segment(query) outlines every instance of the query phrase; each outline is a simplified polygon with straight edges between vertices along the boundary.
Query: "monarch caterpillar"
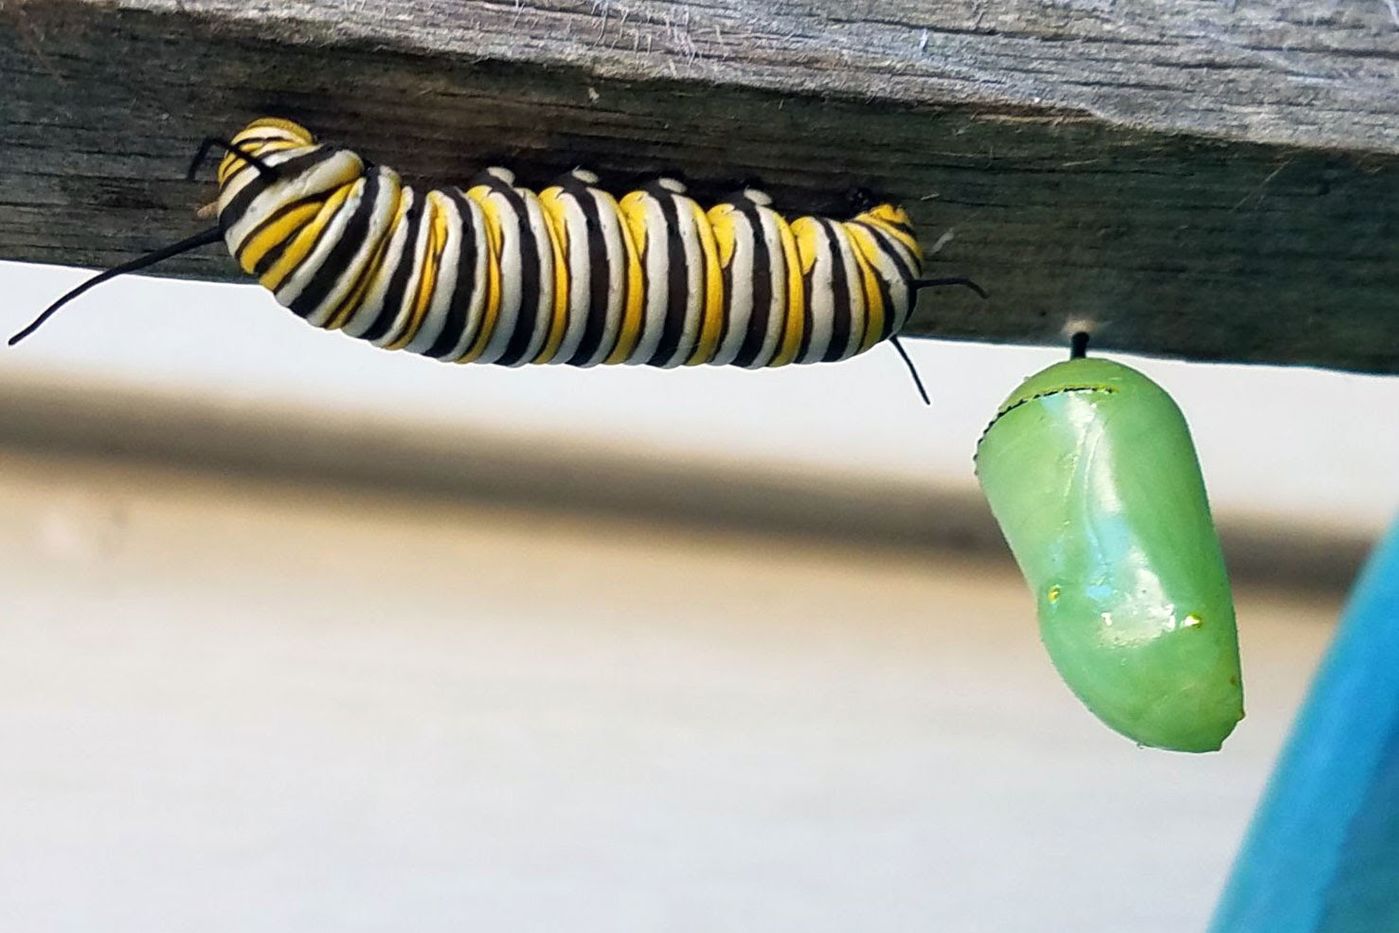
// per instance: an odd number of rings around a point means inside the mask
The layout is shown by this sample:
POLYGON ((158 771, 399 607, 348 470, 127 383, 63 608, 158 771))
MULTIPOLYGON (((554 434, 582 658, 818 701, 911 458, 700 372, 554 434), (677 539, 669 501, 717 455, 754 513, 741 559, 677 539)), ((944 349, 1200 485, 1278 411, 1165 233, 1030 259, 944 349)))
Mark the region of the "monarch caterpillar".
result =
POLYGON ((372 165, 350 150, 321 144, 302 126, 279 118, 259 118, 228 141, 206 139, 190 169, 191 177, 211 145, 227 151, 218 168, 217 227, 98 275, 61 298, 9 342, 22 340, 69 300, 102 281, 221 239, 242 268, 303 320, 391 349, 405 349, 449 362, 527 363, 688 365, 727 364, 756 368, 847 359, 900 332, 922 287, 955 284, 979 288, 965 279, 922 279, 923 257, 906 212, 891 203, 874 204, 846 222, 811 216, 786 221, 759 191, 748 189, 704 211, 675 179, 658 179, 618 199, 598 188, 596 176, 578 169, 538 194, 515 185, 513 173, 487 168, 464 188, 438 187, 420 194, 389 168, 372 165))
POLYGON ((1233 600, 1194 447, 1181 410, 1161 387, 1126 365, 1084 356, 1087 335, 1076 335, 1074 357, 1031 376, 1007 398, 977 444, 976 472, 992 511, 1036 599, 1042 640, 1062 678, 1089 709, 1110 727, 1143 745, 1192 752, 1217 750, 1244 714, 1233 600))

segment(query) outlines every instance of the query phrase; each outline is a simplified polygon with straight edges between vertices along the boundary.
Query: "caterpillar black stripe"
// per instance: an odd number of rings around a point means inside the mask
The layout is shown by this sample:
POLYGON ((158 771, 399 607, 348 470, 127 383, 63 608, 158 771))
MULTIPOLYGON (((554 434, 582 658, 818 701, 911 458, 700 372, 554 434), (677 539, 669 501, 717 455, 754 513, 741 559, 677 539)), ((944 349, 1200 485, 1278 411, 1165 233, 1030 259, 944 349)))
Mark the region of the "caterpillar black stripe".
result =
POLYGON ((262 117, 221 145, 227 152, 218 168, 217 228, 99 275, 63 297, 10 342, 24 338, 71 297, 106 279, 221 238, 236 261, 290 310, 317 327, 338 330, 388 349, 405 349, 444 361, 525 364, 735 365, 752 368, 844 360, 900 333, 923 286, 969 283, 962 279, 922 280, 922 254, 906 213, 894 204, 876 204, 846 222, 817 217, 782 218, 762 192, 748 189, 704 211, 674 179, 661 178, 617 199, 597 187, 597 177, 578 169, 538 194, 516 186, 508 169, 488 168, 465 186, 416 191, 389 168, 370 164, 351 151, 318 143, 306 129, 288 120, 262 117))

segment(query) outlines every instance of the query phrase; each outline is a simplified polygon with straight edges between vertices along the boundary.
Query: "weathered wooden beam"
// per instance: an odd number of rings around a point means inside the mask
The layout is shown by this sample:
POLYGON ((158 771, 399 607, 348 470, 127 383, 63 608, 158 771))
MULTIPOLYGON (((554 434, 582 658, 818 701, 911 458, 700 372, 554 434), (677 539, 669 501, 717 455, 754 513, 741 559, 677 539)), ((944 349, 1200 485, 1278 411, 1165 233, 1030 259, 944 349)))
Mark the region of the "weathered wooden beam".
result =
MULTIPOLYGON (((194 141, 208 133, 229 133, 256 113, 283 113, 418 178, 465 179, 490 158, 508 162, 531 184, 583 162, 617 186, 656 170, 682 170, 700 195, 717 195, 741 179, 761 178, 785 210, 840 210, 846 191, 862 186, 901 199, 912 209, 938 272, 971 274, 994 292, 989 304, 951 293, 925 299, 912 329, 926 336, 1022 342, 1060 341, 1070 319, 1097 320, 1096 346, 1194 358, 1307 364, 1399 373, 1399 27, 1382 0, 1236 5, 1206 0, 955 2, 951 0, 651 0, 0 0, 0 258, 100 267, 190 233, 212 185, 181 180, 194 141)), ((237 270, 215 250, 169 264, 166 274, 230 280, 237 270)))

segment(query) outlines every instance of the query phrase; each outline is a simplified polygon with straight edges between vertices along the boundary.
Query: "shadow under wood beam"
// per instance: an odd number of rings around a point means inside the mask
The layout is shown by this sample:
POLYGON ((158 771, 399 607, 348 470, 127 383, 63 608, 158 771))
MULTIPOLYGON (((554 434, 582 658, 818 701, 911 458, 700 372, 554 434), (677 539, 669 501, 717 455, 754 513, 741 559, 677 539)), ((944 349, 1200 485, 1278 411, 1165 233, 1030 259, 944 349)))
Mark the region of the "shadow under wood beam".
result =
MULTIPOLYGON (((901 553, 955 551, 1011 559, 976 487, 953 487, 807 471, 688 461, 643 448, 560 441, 552 438, 391 423, 385 419, 258 404, 195 402, 172 394, 31 378, 0 380, 0 448, 66 456, 160 463, 192 469, 370 491, 380 495, 480 501, 516 507, 666 523, 710 530, 804 537, 849 546, 896 549, 901 553)), ((1223 514, 1217 518, 1231 574, 1238 580, 1276 586, 1345 591, 1371 545, 1367 534, 1223 514)))
MULTIPOLYGON (((976 4, 950 0, 884 0, 880 3, 638 0, 33 0, 0 5, 0 258, 107 267, 194 231, 193 209, 211 199, 212 184, 182 178, 197 139, 234 130, 259 113, 287 115, 412 177, 462 182, 491 161, 508 162, 532 186, 583 163, 618 190, 649 172, 681 170, 704 200, 725 194, 742 179, 760 178, 784 211, 840 212, 856 186, 902 201, 912 212, 935 275, 970 275, 993 293, 989 303, 947 290, 925 297, 909 328, 912 335, 1020 343, 1062 343, 1066 321, 1095 320, 1095 347, 1195 359, 1305 364, 1370 372, 1399 372, 1399 32, 1384 2, 1227 5, 1217 0, 976 4)), ((238 277, 230 259, 213 249, 161 266, 162 274, 220 280, 238 277)))

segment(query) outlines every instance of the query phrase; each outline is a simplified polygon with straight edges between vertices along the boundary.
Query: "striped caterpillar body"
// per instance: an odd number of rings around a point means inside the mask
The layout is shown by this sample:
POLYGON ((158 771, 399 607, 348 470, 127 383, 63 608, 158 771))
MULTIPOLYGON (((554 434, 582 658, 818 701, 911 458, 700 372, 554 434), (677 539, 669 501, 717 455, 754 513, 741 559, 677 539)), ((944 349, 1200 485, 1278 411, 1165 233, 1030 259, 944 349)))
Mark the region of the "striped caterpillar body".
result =
POLYGON ((761 192, 747 190, 705 212, 674 179, 661 178, 617 199, 596 187, 596 177, 578 169, 538 194, 516 186, 508 169, 487 168, 465 187, 416 191, 386 167, 369 165, 352 151, 318 144, 307 130, 289 121, 261 118, 237 134, 219 168, 218 224, 232 256, 285 306, 315 326, 338 330, 388 349, 405 349, 445 361, 522 365, 526 363, 770 366, 845 360, 898 333, 912 309, 923 257, 904 211, 882 203, 843 223, 814 216, 785 221, 761 192), (255 156, 277 173, 271 178, 239 152, 255 156))
POLYGON ((191 180, 211 147, 221 147, 215 227, 97 274, 59 298, 9 341, 12 346, 33 333, 63 306, 99 283, 221 241, 239 265, 296 314, 319 328, 338 330, 386 349, 404 349, 443 361, 501 364, 643 364, 665 368, 704 364, 757 368, 845 360, 887 339, 902 356, 925 403, 929 396, 898 339, 922 288, 956 285, 987 294, 965 277, 922 279, 922 253, 906 212, 892 203, 875 204, 846 221, 810 216, 784 220, 763 192, 747 188, 706 211, 686 195, 682 182, 662 177, 617 199, 599 188, 596 175, 576 169, 539 194, 518 186, 508 169, 488 168, 465 186, 416 191, 390 169, 369 163, 350 150, 318 143, 306 128, 281 118, 259 118, 230 139, 205 138, 189 168, 191 180))

